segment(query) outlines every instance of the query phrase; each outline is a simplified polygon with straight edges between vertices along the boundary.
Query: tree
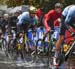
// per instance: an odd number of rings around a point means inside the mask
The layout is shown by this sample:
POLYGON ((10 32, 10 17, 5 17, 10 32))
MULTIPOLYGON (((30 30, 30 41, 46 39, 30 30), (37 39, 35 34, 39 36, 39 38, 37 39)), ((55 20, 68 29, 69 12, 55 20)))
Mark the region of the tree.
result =
POLYGON ((7 7, 12 7, 19 6, 23 4, 24 0, 9 0, 5 3, 9 6, 7 7))
POLYGON ((71 4, 75 4, 75 0, 0 0, 0 4, 5 4, 5 2, 8 6, 9 7, 13 7, 21 5, 25 4, 23 5, 32 5, 36 6, 39 5, 44 7, 46 12, 49 10, 54 8, 55 3, 59 2, 63 4, 64 7, 71 4))
POLYGON ((9 0, 0 0, 0 5, 3 5, 7 3, 5 2, 9 0))
POLYGON ((29 4, 29 0, 24 0, 24 4, 27 5, 29 4))

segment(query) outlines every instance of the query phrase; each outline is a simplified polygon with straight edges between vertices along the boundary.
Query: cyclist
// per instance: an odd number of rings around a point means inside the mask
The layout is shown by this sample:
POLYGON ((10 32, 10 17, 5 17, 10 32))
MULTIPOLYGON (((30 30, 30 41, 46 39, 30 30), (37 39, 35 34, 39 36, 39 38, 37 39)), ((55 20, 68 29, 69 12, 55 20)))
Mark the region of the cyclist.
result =
POLYGON ((43 18, 45 13, 44 12, 44 7, 39 6, 36 13, 40 23, 40 26, 43 26, 43 18))
MULTIPOLYGON (((62 7, 63 7, 61 3, 56 3, 55 5, 55 9, 50 10, 45 16, 44 19, 44 25, 47 31, 47 32, 52 30, 56 31, 53 33, 54 37, 53 37, 56 41, 59 37, 60 24, 61 20, 60 20, 62 12, 62 7)), ((45 35, 44 34, 44 36, 45 36, 45 35)))
MULTIPOLYGON (((23 12, 20 16, 18 16, 18 23, 17 23, 18 33, 21 33, 21 36, 23 35, 23 30, 24 32, 27 33, 26 36, 27 36, 28 33, 28 30, 29 28, 32 28, 32 30, 35 30, 37 24, 38 24, 38 17, 36 16, 36 11, 38 10, 34 6, 31 6, 29 7, 29 11, 26 12, 23 12), (22 32, 22 33, 21 32, 22 32)), ((18 34, 17 34, 17 37, 18 37, 18 34)), ((19 35, 20 36, 20 35, 19 35)), ((29 47, 28 48, 29 48, 29 47)), ((28 50, 27 51, 28 51, 28 50)))
POLYGON ((75 22, 75 5, 71 5, 67 7, 63 10, 61 19, 61 23, 60 36, 56 44, 56 48, 55 55, 53 61, 54 65, 57 66, 59 65, 58 60, 60 60, 61 56, 60 52, 61 54, 61 44, 63 43, 64 39, 65 31, 68 29, 71 33, 69 26, 73 26, 71 27, 75 26, 73 25, 75 22))
POLYGON ((28 28, 27 27, 31 24, 33 26, 35 26, 36 23, 38 23, 38 19, 36 15, 36 11, 37 9, 35 7, 31 6, 30 7, 28 12, 24 12, 19 16, 18 17, 18 21, 17 25, 18 29, 19 32, 23 30, 27 31, 28 28), (24 26, 24 30, 23 28, 24 26))
POLYGON ((23 11, 19 10, 15 12, 13 16, 10 16, 10 20, 9 23, 10 21, 10 26, 13 27, 15 27, 14 30, 16 31, 16 24, 18 20, 17 18, 22 12, 23 11))
POLYGON ((55 9, 51 10, 46 14, 45 13, 44 21, 44 25, 47 31, 54 30, 54 25, 59 26, 61 16, 62 8, 62 4, 60 3, 56 3, 55 5, 55 9))
POLYGON ((6 27, 9 26, 10 28, 9 24, 10 26, 9 21, 9 14, 4 13, 6 14, 3 15, 3 18, 1 20, 1 25, 3 33, 7 32, 6 31, 6 27))

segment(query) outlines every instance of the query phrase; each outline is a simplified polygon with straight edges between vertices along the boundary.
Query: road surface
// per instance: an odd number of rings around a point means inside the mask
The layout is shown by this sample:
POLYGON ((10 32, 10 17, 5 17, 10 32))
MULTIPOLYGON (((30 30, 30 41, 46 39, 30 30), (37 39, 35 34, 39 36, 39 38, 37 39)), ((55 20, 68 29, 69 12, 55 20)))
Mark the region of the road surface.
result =
MULTIPOLYGON (((15 60, 9 59, 6 57, 4 52, 0 51, 0 69, 48 69, 47 60, 46 58, 42 58, 44 62, 41 61, 41 59, 37 59, 38 62, 34 63, 36 62, 32 63, 27 63, 24 61, 22 61, 19 57, 19 60, 15 60)), ((72 57, 68 59, 69 60, 65 62, 58 68, 61 69, 75 69, 74 65, 75 67, 75 57, 72 57)))

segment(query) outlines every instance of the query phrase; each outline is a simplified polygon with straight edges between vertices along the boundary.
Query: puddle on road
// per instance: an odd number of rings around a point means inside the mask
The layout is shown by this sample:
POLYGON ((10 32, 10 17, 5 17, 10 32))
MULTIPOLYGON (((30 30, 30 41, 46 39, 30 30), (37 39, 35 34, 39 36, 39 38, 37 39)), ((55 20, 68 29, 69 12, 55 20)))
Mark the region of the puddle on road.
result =
MULTIPOLYGON (((2 65, 2 64, 7 66, 8 67, 21 67, 22 66, 27 68, 28 67, 32 68, 33 67, 42 67, 47 66, 46 61, 45 64, 41 62, 42 63, 35 63, 29 64, 25 62, 21 63, 23 62, 18 62, 8 59, 6 59, 6 57, 2 55, 3 56, 0 56, 1 61, 0 59, 0 65, 2 65), (2 61, 2 59, 3 59, 3 60, 2 61)), ((61 68, 59 69, 75 69, 75 57, 72 57, 67 60, 69 61, 67 61, 59 67, 61 68)), ((41 61, 40 59, 39 61, 41 61)), ((45 60, 45 59, 44 58, 44 60, 45 60)), ((47 69, 48 69, 48 68, 47 67, 47 69)))

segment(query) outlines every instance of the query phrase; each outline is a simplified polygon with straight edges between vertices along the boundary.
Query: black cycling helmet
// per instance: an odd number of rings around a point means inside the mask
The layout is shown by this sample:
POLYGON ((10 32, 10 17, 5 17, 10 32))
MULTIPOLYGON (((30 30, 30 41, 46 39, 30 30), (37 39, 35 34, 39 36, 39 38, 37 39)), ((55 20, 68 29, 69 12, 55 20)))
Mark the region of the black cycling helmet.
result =
POLYGON ((55 6, 55 8, 63 8, 63 5, 60 3, 56 3, 55 6))

